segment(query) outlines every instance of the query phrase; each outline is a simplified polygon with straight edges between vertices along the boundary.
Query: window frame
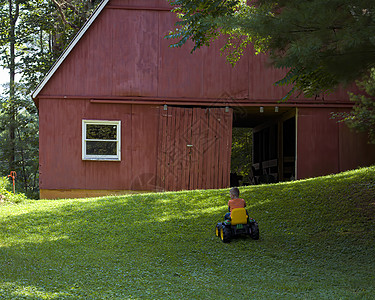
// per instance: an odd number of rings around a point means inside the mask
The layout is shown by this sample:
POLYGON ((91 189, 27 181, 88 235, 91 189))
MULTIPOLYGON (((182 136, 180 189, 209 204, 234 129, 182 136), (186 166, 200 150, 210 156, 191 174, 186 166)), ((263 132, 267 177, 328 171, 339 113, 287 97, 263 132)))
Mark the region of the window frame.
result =
POLYGON ((113 121, 115 120, 102 120, 82 119, 82 160, 108 161, 121 161, 121 121, 119 120, 113 121), (89 139, 86 138, 87 125, 117 125, 116 134, 116 140, 89 139), (112 142, 116 142, 117 144, 116 151, 116 155, 92 155, 86 154, 86 141, 112 142))

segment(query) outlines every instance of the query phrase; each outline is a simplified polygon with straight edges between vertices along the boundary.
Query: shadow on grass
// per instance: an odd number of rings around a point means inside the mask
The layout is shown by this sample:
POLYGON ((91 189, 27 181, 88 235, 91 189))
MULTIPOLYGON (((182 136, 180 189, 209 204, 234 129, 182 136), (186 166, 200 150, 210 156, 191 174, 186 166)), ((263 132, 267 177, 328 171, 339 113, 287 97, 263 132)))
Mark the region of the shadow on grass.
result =
POLYGON ((224 299, 231 297, 237 299, 259 299, 280 297, 293 298, 319 297, 323 294, 329 299, 372 296, 375 263, 372 251, 374 234, 371 229, 373 224, 358 206, 361 200, 356 198, 361 186, 369 182, 368 178, 362 179, 350 174, 332 184, 325 179, 310 180, 302 182, 240 188, 248 204, 249 214, 259 222, 261 239, 255 242, 249 238, 235 239, 229 244, 223 244, 214 234, 214 227, 227 210, 228 190, 194 191, 175 193, 153 194, 81 200, 39 201, 31 205, 17 205, 18 214, 11 214, 0 221, 2 230, 0 248, 1 261, 0 294, 12 299, 166 299, 185 298, 224 299))
MULTIPOLYGON (((208 205, 200 212, 196 206, 203 206, 199 198, 187 203, 175 204, 178 200, 167 194, 155 196, 99 199, 79 201, 61 201, 59 206, 49 201, 40 211, 37 206, 33 211, 2 220, 4 242, 0 249, 0 254, 3 260, 0 264, 2 270, 0 291, 11 297, 25 297, 32 299, 69 297, 86 299, 100 297, 117 298, 131 297, 135 293, 137 297, 146 296, 150 289, 154 290, 160 285, 159 295, 180 290, 190 293, 185 284, 186 272, 197 272, 190 267, 198 264, 197 271, 206 267, 210 260, 208 256, 211 250, 209 246, 214 240, 213 229, 205 233, 207 227, 211 228, 215 223, 208 205), (171 285, 174 281, 177 287, 171 285)), ((215 205, 212 210, 217 211, 215 205)))

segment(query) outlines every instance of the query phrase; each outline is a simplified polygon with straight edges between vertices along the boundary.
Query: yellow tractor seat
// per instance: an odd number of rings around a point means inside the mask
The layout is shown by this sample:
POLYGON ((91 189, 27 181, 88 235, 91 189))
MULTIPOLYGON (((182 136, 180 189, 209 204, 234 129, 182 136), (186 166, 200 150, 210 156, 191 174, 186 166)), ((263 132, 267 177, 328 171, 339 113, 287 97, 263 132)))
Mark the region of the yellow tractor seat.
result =
POLYGON ((247 221, 248 217, 245 208, 236 208, 231 211, 231 225, 243 224, 247 224, 247 221))

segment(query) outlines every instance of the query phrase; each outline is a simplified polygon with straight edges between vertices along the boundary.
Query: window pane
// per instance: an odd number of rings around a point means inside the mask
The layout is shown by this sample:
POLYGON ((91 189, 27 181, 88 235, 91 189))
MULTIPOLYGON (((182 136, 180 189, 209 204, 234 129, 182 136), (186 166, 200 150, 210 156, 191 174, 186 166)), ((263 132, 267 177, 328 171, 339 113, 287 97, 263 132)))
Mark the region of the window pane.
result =
POLYGON ((87 141, 86 144, 86 154, 89 155, 117 155, 117 142, 106 142, 102 141, 98 142, 97 141, 93 142, 87 141))
POLYGON ((116 140, 117 132, 117 127, 116 125, 112 125, 92 124, 87 124, 86 127, 86 139, 97 139, 112 140, 116 140))

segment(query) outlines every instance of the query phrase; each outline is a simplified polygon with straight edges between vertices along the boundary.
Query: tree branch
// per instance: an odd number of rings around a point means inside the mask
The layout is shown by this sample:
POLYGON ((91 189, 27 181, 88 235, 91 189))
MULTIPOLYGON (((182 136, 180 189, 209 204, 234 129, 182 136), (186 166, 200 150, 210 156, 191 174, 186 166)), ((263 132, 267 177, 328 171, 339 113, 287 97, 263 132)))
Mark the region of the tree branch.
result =
POLYGON ((79 29, 76 25, 66 20, 66 18, 63 11, 62 6, 56 1, 58 0, 52 0, 53 2, 56 6, 59 12, 62 19, 63 23, 75 29, 79 29))

